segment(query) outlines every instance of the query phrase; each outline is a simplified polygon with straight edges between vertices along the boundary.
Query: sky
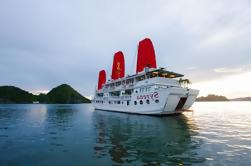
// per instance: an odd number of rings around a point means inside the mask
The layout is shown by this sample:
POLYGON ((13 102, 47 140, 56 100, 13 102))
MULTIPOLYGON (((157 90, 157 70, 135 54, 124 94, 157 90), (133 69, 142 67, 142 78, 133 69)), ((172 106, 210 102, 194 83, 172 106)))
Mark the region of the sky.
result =
POLYGON ((47 92, 54 87, 64 83, 70 84, 75 89, 85 96, 92 96, 97 83, 98 70, 105 69, 109 77, 111 72, 111 66, 114 53, 120 50, 125 54, 126 74, 135 74, 135 69, 137 46, 139 41, 145 38, 150 38, 154 45, 158 66, 165 67, 169 70, 184 74, 192 83, 192 88, 200 89, 200 96, 210 94, 224 95, 230 98, 245 96, 251 96, 251 0, 156 0, 152 1, 148 0, 127 1, 113 0, 24 0, 0 0, 0 85, 14 85, 34 93, 47 92))

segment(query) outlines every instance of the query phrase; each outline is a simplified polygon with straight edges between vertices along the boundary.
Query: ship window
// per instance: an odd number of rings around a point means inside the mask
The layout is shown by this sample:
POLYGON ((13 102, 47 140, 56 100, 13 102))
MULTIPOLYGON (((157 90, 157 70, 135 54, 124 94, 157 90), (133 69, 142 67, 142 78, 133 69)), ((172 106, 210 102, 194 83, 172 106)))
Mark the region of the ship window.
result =
POLYGON ((110 92, 110 96, 120 96, 120 91, 113 91, 115 92, 110 92))
POLYGON ((109 104, 111 104, 111 101, 109 101, 109 104))
POLYGON ((146 89, 144 88, 140 88, 140 91, 141 93, 146 91, 146 89))
POLYGON ((159 100, 157 99, 156 98, 155 103, 159 103, 159 100))
POLYGON ((103 97, 104 94, 102 93, 97 93, 98 98, 99 97, 103 97))
POLYGON ((151 87, 147 87, 147 91, 150 91, 151 89, 151 87))
POLYGON ((129 90, 125 90, 125 95, 131 95, 132 91, 131 89, 129 90))
POLYGON ((143 101, 141 99, 140 102, 141 106, 143 103, 143 101))
POLYGON ((120 80, 119 82, 116 82, 116 86, 122 85, 121 84, 120 80))
POLYGON ((123 105, 123 100, 122 103, 123 105))
POLYGON ((131 104, 130 103, 130 101, 127 101, 127 105, 131 104))
POLYGON ((134 101, 134 104, 137 105, 137 101, 134 101))
POLYGON ((143 76, 136 77, 137 82, 138 81, 141 81, 145 79, 145 78, 144 74, 143 76))
POLYGON ((147 98, 146 103, 149 104, 150 104, 150 102, 147 98))
POLYGON ((117 101, 117 104, 120 104, 120 101, 117 101))

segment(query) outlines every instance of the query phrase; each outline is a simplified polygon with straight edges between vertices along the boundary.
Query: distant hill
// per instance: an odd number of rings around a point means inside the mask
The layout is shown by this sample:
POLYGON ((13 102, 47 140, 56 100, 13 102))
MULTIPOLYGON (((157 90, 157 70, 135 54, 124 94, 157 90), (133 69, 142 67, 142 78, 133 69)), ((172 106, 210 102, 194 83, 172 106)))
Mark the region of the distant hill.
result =
POLYGON ((54 88, 46 95, 47 97, 47 103, 56 103, 61 104, 59 103, 70 104, 85 103, 89 103, 90 101, 90 100, 84 97, 75 90, 70 86, 66 84, 63 84, 59 86, 54 88))
POLYGON ((36 96, 32 94, 17 87, 13 86, 0 86, 0 103, 31 103, 36 100, 36 96))
POLYGON ((86 103, 90 103, 90 100, 84 97, 70 86, 66 84, 63 84, 59 86, 54 88, 47 94, 34 95, 17 87, 11 86, 0 86, 0 103, 32 103, 35 101, 39 101, 39 103, 63 104, 69 104, 86 103))
POLYGON ((242 97, 238 98, 230 99, 232 101, 251 101, 251 97, 242 97))
POLYGON ((221 96, 210 94, 209 95, 205 97, 201 96, 203 97, 199 97, 195 100, 198 101, 231 101, 224 96, 221 96))

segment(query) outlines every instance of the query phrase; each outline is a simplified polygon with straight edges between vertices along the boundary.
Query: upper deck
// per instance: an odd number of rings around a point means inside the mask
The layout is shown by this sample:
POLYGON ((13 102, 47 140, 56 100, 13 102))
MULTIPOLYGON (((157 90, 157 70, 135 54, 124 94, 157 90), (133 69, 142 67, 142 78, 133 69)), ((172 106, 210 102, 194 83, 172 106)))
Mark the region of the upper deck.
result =
POLYGON ((148 86, 153 84, 157 84, 175 86, 180 86, 179 82, 174 78, 177 78, 185 76, 184 75, 170 71, 165 70, 165 68, 163 68, 153 69, 145 68, 145 70, 141 72, 134 75, 128 76, 120 79, 114 80, 110 80, 105 84, 103 85, 101 89, 96 91, 97 93, 104 92, 118 91, 121 90, 131 89, 144 86, 148 86))

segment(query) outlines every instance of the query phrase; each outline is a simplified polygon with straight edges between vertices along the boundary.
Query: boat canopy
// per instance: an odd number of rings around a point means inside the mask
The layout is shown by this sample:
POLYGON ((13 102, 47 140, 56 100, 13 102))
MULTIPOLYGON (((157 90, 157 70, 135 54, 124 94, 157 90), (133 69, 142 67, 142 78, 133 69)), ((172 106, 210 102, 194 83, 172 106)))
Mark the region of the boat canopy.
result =
POLYGON ((153 74, 151 75, 155 76, 170 78, 174 78, 183 77, 184 75, 170 71, 165 70, 165 68, 159 68, 157 69, 152 70, 146 73, 149 74, 153 74))
POLYGON ((158 77, 172 78, 176 78, 183 77, 184 75, 170 71, 165 70, 165 68, 160 68, 156 69, 149 69, 148 71, 139 73, 138 74, 130 75, 127 76, 123 78, 115 80, 109 80, 107 84, 106 84, 107 86, 112 85, 114 86, 119 83, 124 81, 128 82, 134 82, 132 81, 136 78, 138 81, 141 80, 149 78, 158 77), (144 77, 146 76, 147 78, 144 77))

